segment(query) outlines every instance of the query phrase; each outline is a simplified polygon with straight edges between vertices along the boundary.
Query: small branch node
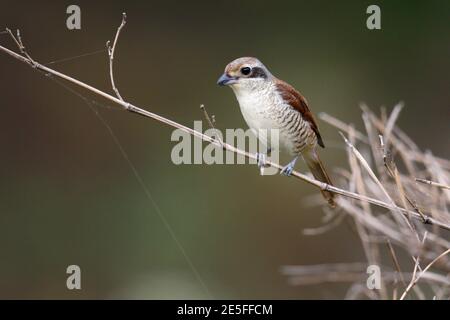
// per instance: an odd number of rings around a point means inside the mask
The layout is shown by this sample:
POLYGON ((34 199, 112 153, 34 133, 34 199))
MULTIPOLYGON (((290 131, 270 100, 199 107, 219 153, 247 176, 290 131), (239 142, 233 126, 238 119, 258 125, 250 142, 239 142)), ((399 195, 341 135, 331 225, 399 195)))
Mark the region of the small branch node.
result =
POLYGON ((432 186, 433 186, 444 189, 450 190, 450 186, 443 184, 435 182, 430 180, 418 178, 415 178, 415 181, 418 182, 432 186))
POLYGON ((226 148, 224 146, 224 144, 220 137, 216 128, 215 127, 215 117, 213 114, 212 117, 210 117, 207 111, 205 106, 202 104, 201 103, 200 108, 203 112, 206 119, 211 129, 213 129, 216 134, 214 140, 217 140, 225 151, 226 148))
POLYGON ((118 99, 122 101, 124 101, 118 89, 115 84, 113 69, 114 54, 118 41, 120 33, 123 27, 125 26, 126 22, 126 13, 122 13, 122 20, 120 25, 117 30, 112 47, 110 44, 110 41, 107 41, 106 45, 108 53, 109 59, 110 75, 110 79, 113 91, 114 91, 118 99))
POLYGON ((9 28, 6 28, 6 31, 11 37, 24 57, 28 59, 27 63, 35 69, 39 67, 40 65, 34 61, 34 59, 30 56, 26 50, 21 37, 20 31, 18 28, 16 31, 16 37, 9 28))

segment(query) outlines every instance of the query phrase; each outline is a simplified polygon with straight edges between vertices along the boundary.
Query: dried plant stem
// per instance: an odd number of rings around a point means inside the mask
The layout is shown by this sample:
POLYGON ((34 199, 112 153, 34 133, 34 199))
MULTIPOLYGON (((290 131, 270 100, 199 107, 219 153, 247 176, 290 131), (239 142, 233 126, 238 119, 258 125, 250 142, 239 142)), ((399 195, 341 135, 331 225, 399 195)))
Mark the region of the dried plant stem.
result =
MULTIPOLYGON (((382 192, 393 208, 400 208, 398 207, 397 207, 387 191, 386 190, 370 167, 367 162, 361 154, 349 141, 342 133, 340 133, 343 138, 345 142, 361 164, 366 170, 369 175, 373 180, 379 187, 382 192)), ((398 215, 400 216, 394 216, 399 219, 402 217, 405 219, 404 221, 411 230, 414 230, 411 224, 408 219, 408 216, 402 215, 398 215)), ((399 209, 394 209, 397 210, 399 209)))
POLYGON ((126 22, 126 13, 122 13, 122 21, 120 25, 117 30, 112 47, 110 47, 110 42, 108 41, 106 45, 108 50, 109 60, 110 79, 113 90, 118 98, 123 101, 124 101, 120 93, 115 84, 114 77, 113 68, 114 56, 116 47, 122 28, 125 26, 126 22))
POLYGON ((450 186, 448 186, 444 184, 439 183, 424 179, 416 178, 415 180, 418 182, 425 184, 426 184, 440 188, 450 190, 450 186))
MULTIPOLYGON (((365 105, 361 106, 366 133, 356 131, 353 126, 325 114, 320 115, 322 119, 348 134, 348 139, 341 133, 348 147, 349 169, 341 169, 342 188, 329 185, 296 171, 291 175, 322 190, 332 192, 342 196, 337 199, 340 211, 334 211, 332 215, 337 218, 329 224, 314 230, 305 230, 305 234, 318 234, 326 231, 340 222, 345 217, 353 218, 369 265, 382 265, 381 243, 386 243, 396 270, 383 273, 382 290, 375 294, 360 282, 366 278, 366 264, 344 264, 291 267, 284 268, 284 273, 290 277, 293 284, 307 284, 348 281, 352 283, 345 297, 354 298, 364 295, 372 299, 387 299, 389 292, 384 283, 394 283, 392 298, 397 299, 399 279, 405 288, 400 299, 404 299, 409 291, 413 290, 419 299, 425 299, 425 294, 417 284, 420 278, 427 282, 437 298, 448 294, 449 278, 443 274, 427 271, 441 258, 440 264, 435 267, 448 273, 450 269, 449 261, 442 258, 450 252, 450 244, 440 233, 440 229, 450 230, 450 218, 448 207, 450 199, 448 171, 450 167, 450 161, 434 157, 430 152, 421 152, 412 140, 395 125, 403 105, 398 103, 388 117, 387 109, 383 108, 379 117, 365 105), (405 250, 414 263, 414 267, 409 284, 404 283, 406 274, 401 271, 401 262, 394 249, 394 244, 405 250), (376 170, 371 169, 370 160, 366 160, 356 147, 356 140, 363 142, 372 153, 376 170), (393 154, 399 154, 409 174, 403 174, 397 169, 393 154), (424 189, 429 190, 428 199, 432 204, 423 205, 420 196, 424 189), (412 219, 435 227, 425 229, 422 225, 413 223, 412 219), (437 188, 429 188, 417 185, 414 181, 430 185, 437 188), (433 260, 422 270, 419 261, 429 262, 433 260), (389 210, 390 214, 369 205, 369 204, 389 210), (417 176, 430 176, 431 180, 418 179, 417 176), (380 139, 380 144, 377 143, 377 135, 380 139)), ((76 79, 36 62, 27 52, 21 38, 20 31, 15 36, 8 28, 4 33, 9 34, 19 49, 20 54, 0 45, 0 50, 60 83, 56 78, 60 78, 117 104, 125 110, 157 121, 180 130, 215 146, 255 161, 258 156, 223 142, 219 132, 215 132, 216 137, 195 130, 162 116, 136 106, 124 100, 115 84, 114 75, 114 56, 120 34, 126 23, 125 12, 112 44, 108 40, 107 47, 109 62, 109 76, 114 96, 76 79)), ((202 104, 201 108, 210 127, 215 131, 214 120, 202 104)), ((266 165, 281 170, 282 165, 267 160, 266 165)))
MULTIPOLYGON (((395 137, 391 136, 391 143, 396 143, 397 147, 402 148, 406 155, 406 156, 410 158, 405 160, 412 160, 421 162, 424 160, 421 156, 416 153, 408 152, 406 148, 401 146, 408 145, 413 150, 418 149, 403 132, 399 130, 396 126, 393 131, 397 133, 399 137, 402 137, 403 141, 395 137), (410 146, 412 143, 412 147, 410 146)), ((326 113, 322 112, 323 113, 319 113, 319 118, 323 121, 344 132, 348 134, 350 126, 338 119, 326 113)), ((450 160, 445 159, 443 158, 435 157, 435 160, 442 166, 447 169, 450 169, 450 160)), ((369 144, 369 139, 362 133, 358 131, 355 131, 355 137, 360 141, 364 143, 369 144)), ((372 114, 371 119, 376 126, 383 133, 384 129, 381 124, 379 120, 373 117, 372 114)), ((368 108, 364 106, 362 111, 367 112, 368 108)))
POLYGON ((412 280, 400 298, 400 300, 403 300, 411 289, 411 288, 415 286, 419 280, 428 270, 428 269, 440 259, 446 255, 450 253, 450 249, 448 249, 442 253, 431 262, 415 277, 415 272, 413 273, 412 280))
POLYGON ((23 55, 28 59, 27 63, 34 67, 35 67, 37 63, 36 63, 28 53, 23 43, 19 29, 17 29, 16 33, 16 37, 9 28, 6 28, 5 32, 8 33, 16 44, 22 54, 23 55))
POLYGON ((394 108, 386 124, 385 128, 384 133, 386 148, 389 146, 391 134, 394 128, 395 123, 403 107, 403 103, 398 103, 394 108))
POLYGON ((403 207, 407 207, 406 200, 412 208, 421 216, 424 221, 426 221, 426 217, 411 198, 407 195, 404 189, 398 170, 394 161, 389 151, 387 146, 384 142, 383 135, 379 135, 380 143, 381 147, 383 150, 383 157, 384 165, 390 177, 393 178, 397 186, 402 201, 403 207))
POLYGON ((214 132, 215 133, 215 137, 219 142, 223 149, 223 142, 221 138, 220 139, 220 134, 218 130, 216 128, 214 124, 214 118, 211 118, 208 113, 205 106, 202 104, 199 108, 203 111, 205 118, 207 121, 210 127, 214 132))
MULTIPOLYGON (((125 110, 160 122, 183 131, 205 141, 250 159, 256 160, 256 155, 240 149, 226 143, 221 144, 218 140, 162 116, 138 107, 130 103, 115 97, 81 81, 36 62, 7 48, 0 46, 1 51, 22 62, 32 65, 34 69, 42 71, 60 78, 94 93, 119 105, 125 110)), ((327 184, 312 178, 304 174, 294 171, 291 175, 322 190, 332 192, 347 197, 371 203, 371 204, 401 213, 405 216, 411 215, 413 217, 422 221, 422 217, 414 211, 399 207, 392 203, 387 203, 383 201, 338 188, 334 186, 327 184)), ((450 224, 439 221, 431 217, 427 217, 427 223, 438 226, 443 229, 450 230, 450 224)), ((279 170, 284 167, 267 159, 266 164, 279 170)))
POLYGON ((391 243, 388 238, 387 243, 388 247, 394 264, 397 271, 400 277, 400 279, 403 285, 406 286, 406 283, 401 271, 400 264, 398 260, 397 256, 393 247, 391 243))

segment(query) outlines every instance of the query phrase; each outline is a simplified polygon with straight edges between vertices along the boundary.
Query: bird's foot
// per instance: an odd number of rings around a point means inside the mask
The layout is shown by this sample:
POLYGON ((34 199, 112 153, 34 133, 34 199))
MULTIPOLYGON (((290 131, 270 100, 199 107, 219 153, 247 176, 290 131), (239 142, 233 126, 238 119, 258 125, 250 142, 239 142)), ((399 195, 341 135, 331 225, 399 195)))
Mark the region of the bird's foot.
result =
POLYGON ((266 167, 267 167, 266 159, 266 155, 263 153, 256 153, 256 158, 258 167, 260 171, 260 174, 263 175, 264 169, 266 167))
POLYGON ((297 157, 290 162, 290 163, 284 167, 283 168, 280 172, 280 174, 290 177, 292 173, 294 170, 295 165, 297 160, 297 157))

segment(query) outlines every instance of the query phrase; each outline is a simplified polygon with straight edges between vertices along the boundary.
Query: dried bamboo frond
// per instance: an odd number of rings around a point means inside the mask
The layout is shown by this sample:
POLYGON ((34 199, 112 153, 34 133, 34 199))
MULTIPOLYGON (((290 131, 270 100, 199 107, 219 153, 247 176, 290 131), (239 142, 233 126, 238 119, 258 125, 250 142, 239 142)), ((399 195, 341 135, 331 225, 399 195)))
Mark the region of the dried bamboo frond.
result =
POLYGON ((450 282, 449 231, 427 225, 427 218, 431 217, 445 223, 450 222, 450 161, 436 157, 429 151, 422 151, 395 123, 404 105, 398 103, 388 117, 378 116, 365 105, 361 106, 365 132, 357 131, 350 125, 327 114, 321 114, 320 118, 341 131, 348 148, 348 168, 339 168, 339 187, 372 198, 381 199, 387 203, 416 212, 422 217, 423 221, 399 214, 396 209, 386 209, 346 197, 339 197, 338 202, 341 209, 338 217, 316 229, 307 229, 303 234, 310 235, 321 234, 338 225, 342 215, 350 217, 361 240, 362 247, 368 261, 364 263, 350 263, 304 266, 285 266, 282 271, 293 285, 314 285, 333 282, 351 283, 345 298, 394 299, 414 298, 421 299, 450 299, 450 282), (370 265, 377 265, 381 271, 381 289, 372 291, 366 284, 369 275, 366 269, 370 265), (397 252, 412 257, 407 261, 398 258, 397 252))

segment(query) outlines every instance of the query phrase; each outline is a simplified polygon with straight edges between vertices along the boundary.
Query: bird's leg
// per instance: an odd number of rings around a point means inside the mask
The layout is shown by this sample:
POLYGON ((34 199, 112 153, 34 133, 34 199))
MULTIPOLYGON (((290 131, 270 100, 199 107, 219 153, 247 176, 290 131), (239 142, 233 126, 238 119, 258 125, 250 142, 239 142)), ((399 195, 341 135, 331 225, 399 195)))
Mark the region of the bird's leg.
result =
POLYGON ((266 154, 262 153, 256 153, 257 163, 261 175, 263 175, 264 169, 266 167, 268 167, 266 163, 266 157, 269 156, 270 156, 271 150, 271 148, 268 148, 266 152, 267 152, 266 154))
POLYGON ((294 169, 296 162, 298 158, 298 156, 296 156, 289 164, 284 167, 283 168, 280 173, 281 174, 288 176, 288 177, 291 176, 292 173, 294 169))
POLYGON ((263 153, 256 153, 257 163, 258 167, 260 171, 260 174, 263 175, 264 168, 266 165, 266 155, 263 153))

